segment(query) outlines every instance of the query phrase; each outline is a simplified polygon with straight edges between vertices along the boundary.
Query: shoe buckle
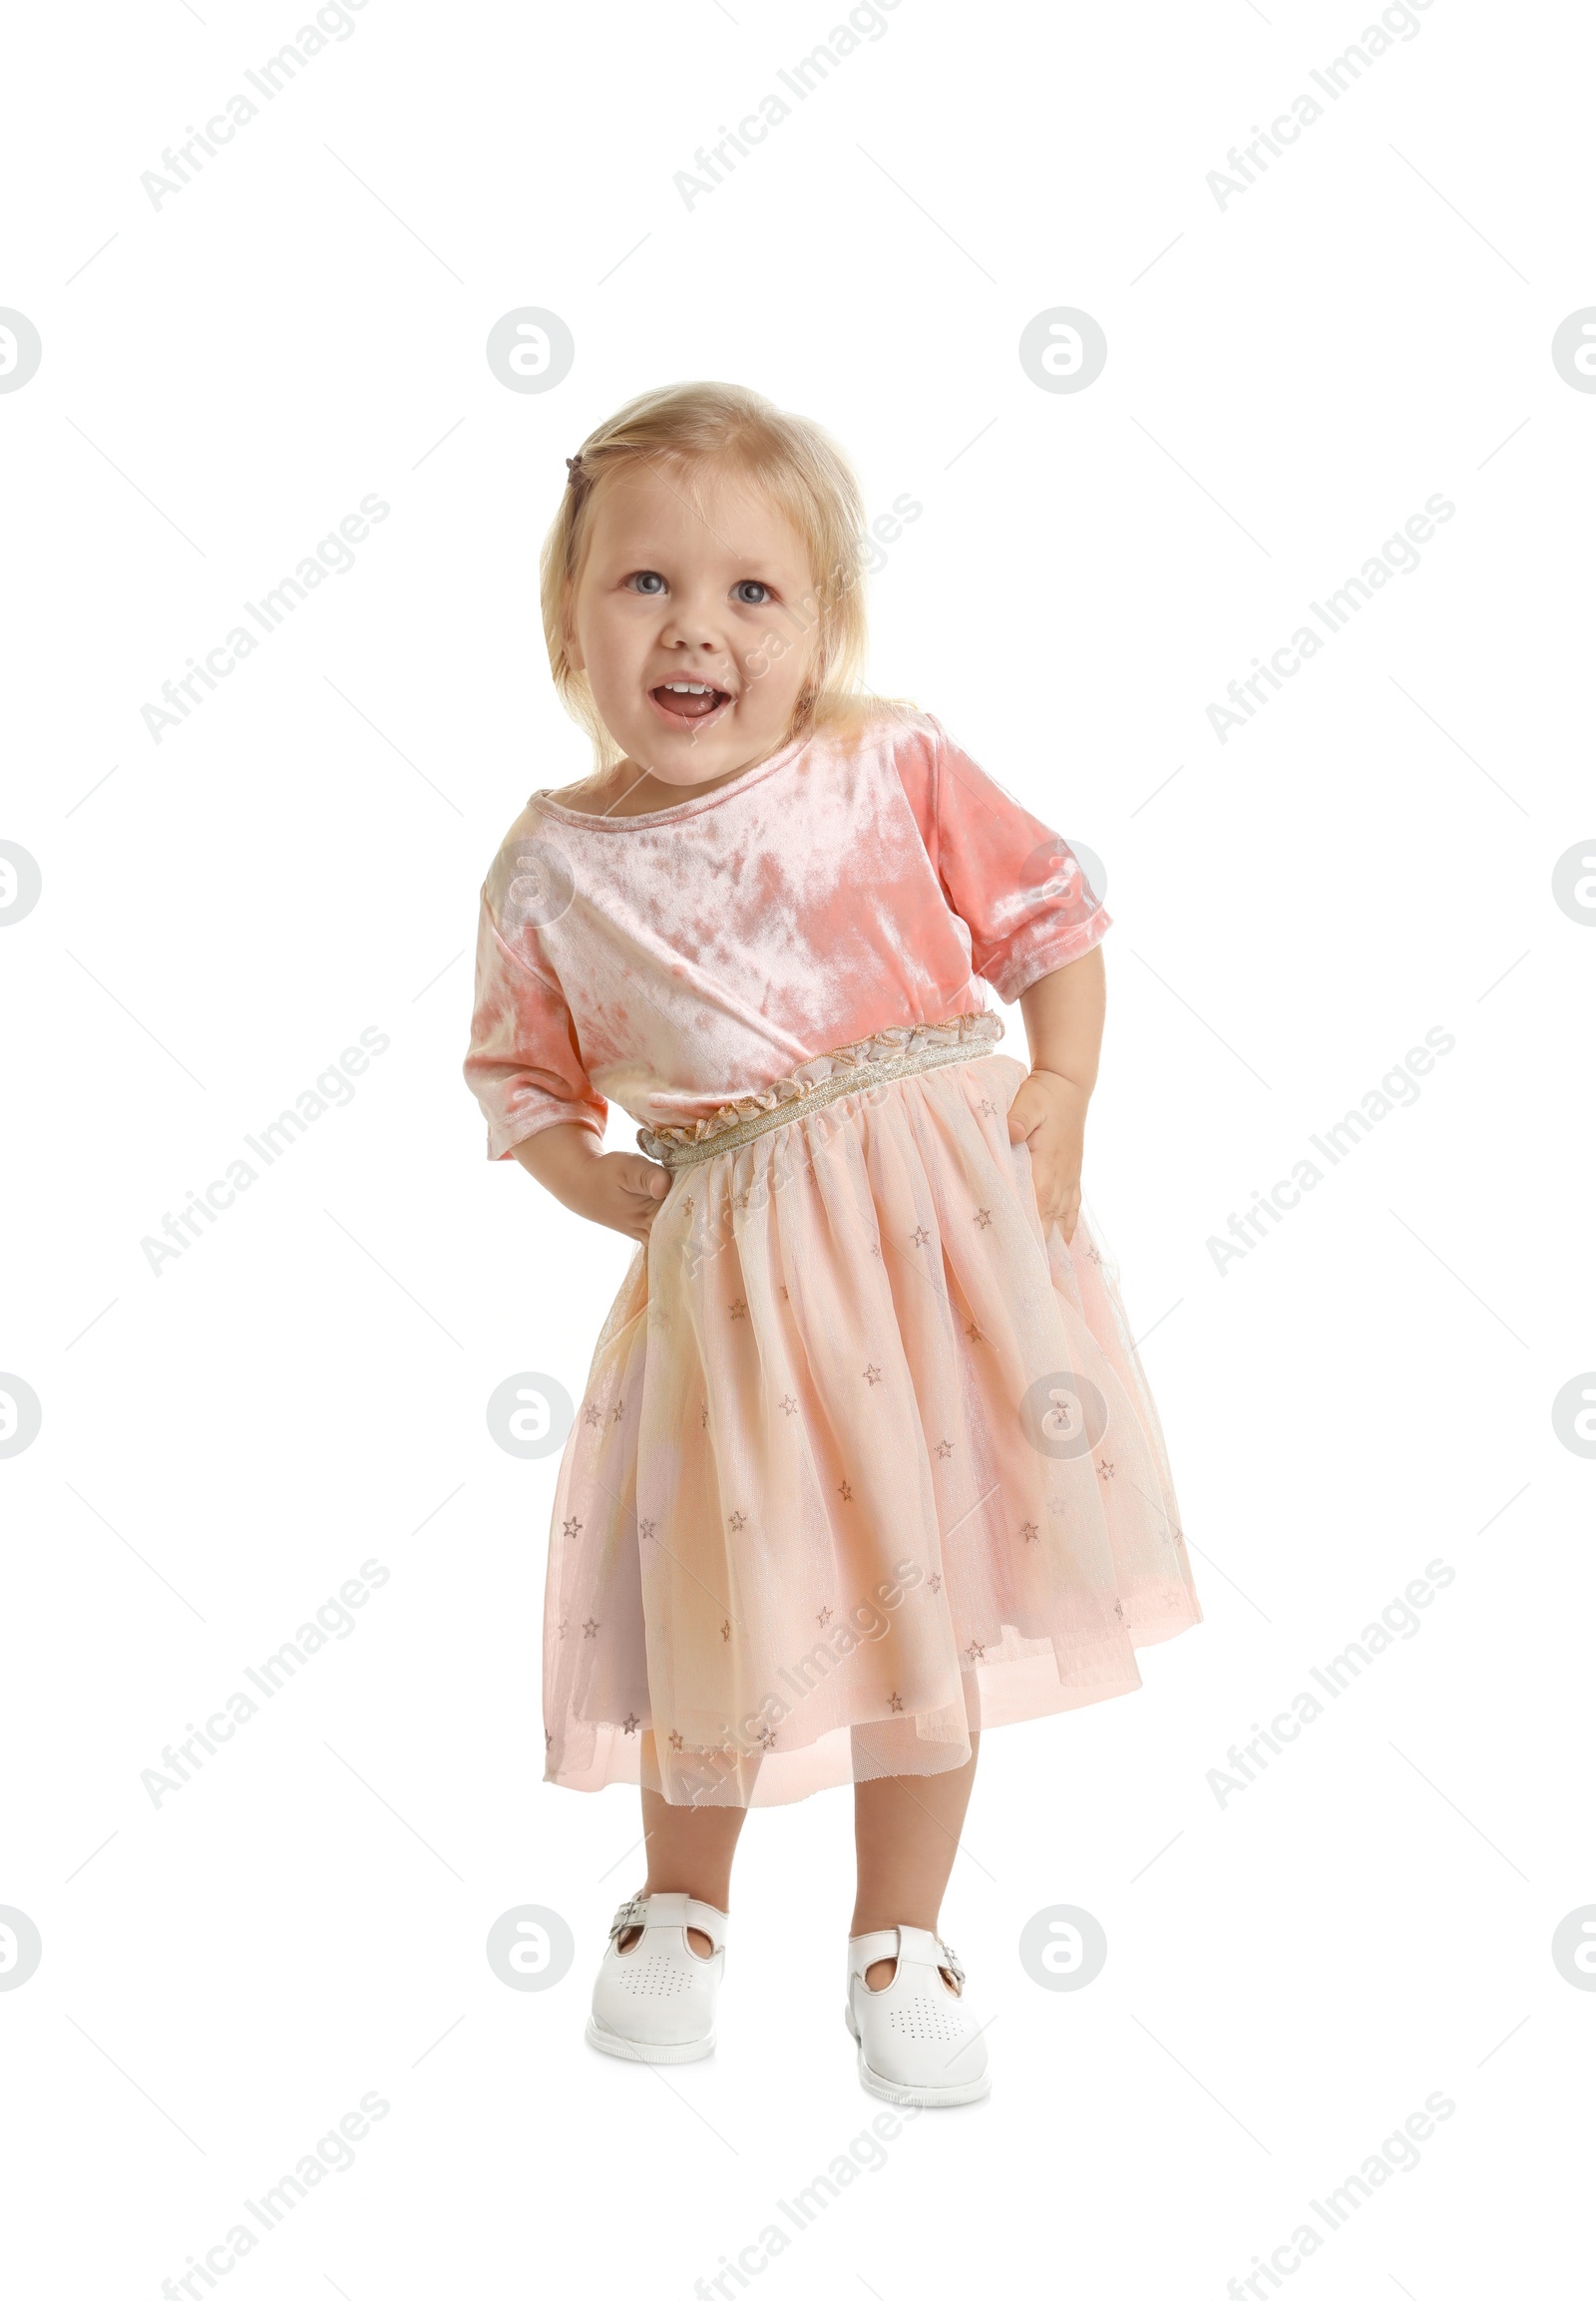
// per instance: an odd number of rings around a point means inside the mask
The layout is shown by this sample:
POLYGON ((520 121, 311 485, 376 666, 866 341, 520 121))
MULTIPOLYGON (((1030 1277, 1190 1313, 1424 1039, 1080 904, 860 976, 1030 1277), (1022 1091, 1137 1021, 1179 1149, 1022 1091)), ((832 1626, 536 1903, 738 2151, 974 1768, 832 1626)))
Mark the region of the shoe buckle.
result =
POLYGON ((965 1972, 953 1948, 940 1937, 936 1937, 944 1965, 954 1976, 957 1981, 962 1987, 966 1979, 965 1972))
POLYGON ((614 1942, 621 1933, 634 1926, 643 1926, 646 1915, 647 1897, 639 1894, 631 1896, 616 1912, 609 1931, 609 1941, 614 1942))

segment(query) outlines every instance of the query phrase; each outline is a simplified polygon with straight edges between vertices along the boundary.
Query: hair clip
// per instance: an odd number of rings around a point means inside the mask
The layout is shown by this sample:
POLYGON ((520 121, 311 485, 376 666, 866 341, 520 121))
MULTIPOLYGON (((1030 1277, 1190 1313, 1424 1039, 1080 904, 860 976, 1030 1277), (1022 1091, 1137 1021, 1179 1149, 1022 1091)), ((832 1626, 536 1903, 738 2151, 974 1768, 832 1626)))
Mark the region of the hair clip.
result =
POLYGON ((574 484, 578 478, 584 474, 585 469, 583 459, 583 454, 580 450, 577 455, 566 459, 568 470, 568 485, 574 484))

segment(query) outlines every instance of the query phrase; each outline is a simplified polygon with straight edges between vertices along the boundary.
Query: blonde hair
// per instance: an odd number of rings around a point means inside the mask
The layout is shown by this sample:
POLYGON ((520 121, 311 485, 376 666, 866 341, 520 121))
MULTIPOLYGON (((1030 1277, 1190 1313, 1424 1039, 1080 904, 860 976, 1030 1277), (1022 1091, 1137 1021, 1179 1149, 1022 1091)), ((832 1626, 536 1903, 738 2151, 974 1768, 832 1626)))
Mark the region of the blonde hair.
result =
POLYGON ((873 715, 914 708, 900 700, 874 697, 863 684, 868 632, 863 584, 866 544, 865 509, 857 478, 842 448, 813 420, 781 411, 760 394, 740 385, 706 382, 661 387, 635 397, 591 432, 571 466, 561 507, 546 537, 541 558, 541 603, 552 674, 563 705, 588 732, 600 773, 623 755, 598 711, 589 680, 571 661, 570 610, 591 542, 596 498, 606 476, 640 464, 662 465, 690 486, 697 466, 716 461, 758 485, 786 517, 806 547, 815 589, 797 605, 806 625, 817 625, 815 656, 787 738, 812 730, 862 727, 873 715))

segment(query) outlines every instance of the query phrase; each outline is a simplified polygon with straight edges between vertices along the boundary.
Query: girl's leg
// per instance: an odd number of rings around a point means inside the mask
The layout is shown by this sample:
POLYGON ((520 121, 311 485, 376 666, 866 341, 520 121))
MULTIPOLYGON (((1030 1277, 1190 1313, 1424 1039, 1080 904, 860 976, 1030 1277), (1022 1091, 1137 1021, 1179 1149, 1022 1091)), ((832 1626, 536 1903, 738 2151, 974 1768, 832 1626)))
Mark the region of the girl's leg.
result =
MULTIPOLYGON (((936 1933, 941 1903, 956 1852, 974 1780, 980 1734, 971 1734, 972 1756, 964 1768, 922 1777, 884 1777, 855 1784, 855 1826, 858 1885, 851 1937, 902 1924, 936 1933)), ((887 1986, 894 1975, 896 1960, 880 1960, 870 1966, 865 1979, 872 1990, 887 1986)))
MULTIPOLYGON (((647 1856, 647 1874, 643 1894, 682 1892, 725 1912, 729 1905, 729 1881, 736 1843, 747 1812, 743 1806, 689 1806, 669 1803, 650 1789, 641 1790, 642 1817, 647 1856)), ((702 1932, 689 1928, 687 1941, 698 1955, 708 1958, 713 1946, 702 1932)), ((621 1934, 617 1946, 624 1952, 637 1937, 637 1928, 621 1934)))

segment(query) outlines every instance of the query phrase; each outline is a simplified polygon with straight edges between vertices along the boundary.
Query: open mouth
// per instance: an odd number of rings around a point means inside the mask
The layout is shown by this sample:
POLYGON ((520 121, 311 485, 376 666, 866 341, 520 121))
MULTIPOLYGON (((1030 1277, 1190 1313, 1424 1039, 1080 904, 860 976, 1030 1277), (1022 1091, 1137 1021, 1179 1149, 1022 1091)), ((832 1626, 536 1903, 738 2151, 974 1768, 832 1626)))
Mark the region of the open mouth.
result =
POLYGON ((667 723, 679 729, 699 730, 717 718, 733 699, 729 693, 707 684, 694 682, 670 682, 657 685, 648 691, 648 698, 658 715, 667 723))

